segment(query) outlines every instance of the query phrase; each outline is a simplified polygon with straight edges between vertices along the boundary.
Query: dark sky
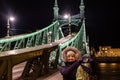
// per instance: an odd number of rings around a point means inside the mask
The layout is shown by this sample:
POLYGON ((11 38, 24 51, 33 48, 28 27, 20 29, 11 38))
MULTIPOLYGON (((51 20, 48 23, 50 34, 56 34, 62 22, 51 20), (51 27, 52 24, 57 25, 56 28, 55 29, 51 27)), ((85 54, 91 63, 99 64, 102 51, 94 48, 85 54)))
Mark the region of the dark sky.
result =
MULTIPOLYGON (((19 29, 15 31, 20 34, 20 33, 31 32, 44 27, 52 23, 53 16, 53 12, 54 0, 0 0, 0 35, 1 37, 5 36, 6 30, 6 16, 9 14, 11 14, 15 16, 16 17, 16 21, 12 23, 12 28, 14 28, 19 29)), ((118 9, 117 0, 84 0, 85 6, 86 28, 87 34, 88 36, 89 34, 90 41, 90 45, 93 46, 98 46, 103 45, 115 47, 120 47, 120 41, 119 37, 120 31, 118 25, 118 12, 117 14, 118 9)), ((79 13, 79 6, 80 0, 58 0, 59 10, 59 12, 61 15, 68 11, 70 11, 72 15, 79 13)))

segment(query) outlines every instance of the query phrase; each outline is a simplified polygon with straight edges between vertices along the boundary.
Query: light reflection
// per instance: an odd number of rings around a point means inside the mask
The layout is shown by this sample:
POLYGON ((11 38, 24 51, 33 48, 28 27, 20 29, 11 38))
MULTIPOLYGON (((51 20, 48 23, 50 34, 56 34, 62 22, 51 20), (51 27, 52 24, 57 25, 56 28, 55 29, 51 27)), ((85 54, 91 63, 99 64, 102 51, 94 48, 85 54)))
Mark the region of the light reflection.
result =
POLYGON ((108 63, 110 64, 106 63, 99 63, 99 66, 104 67, 108 66, 112 68, 115 68, 117 65, 117 63, 108 63))
POLYGON ((118 65, 115 63, 111 63, 112 66, 118 65))
POLYGON ((49 44, 52 45, 52 43, 49 44))
POLYGON ((105 79, 110 80, 120 80, 120 63, 112 62, 114 63, 98 63, 98 69, 95 71, 99 73, 97 76, 98 76, 100 80, 107 80, 105 79), (104 75, 104 79, 103 77, 104 75), (102 75, 99 75, 100 74, 102 75))
POLYGON ((9 54, 16 54, 15 51, 10 51, 9 54))
POLYGON ((109 65, 113 68, 116 68, 117 64, 118 63, 112 63, 109 65))
POLYGON ((102 67, 104 67, 108 64, 105 63, 101 63, 99 65, 102 67))

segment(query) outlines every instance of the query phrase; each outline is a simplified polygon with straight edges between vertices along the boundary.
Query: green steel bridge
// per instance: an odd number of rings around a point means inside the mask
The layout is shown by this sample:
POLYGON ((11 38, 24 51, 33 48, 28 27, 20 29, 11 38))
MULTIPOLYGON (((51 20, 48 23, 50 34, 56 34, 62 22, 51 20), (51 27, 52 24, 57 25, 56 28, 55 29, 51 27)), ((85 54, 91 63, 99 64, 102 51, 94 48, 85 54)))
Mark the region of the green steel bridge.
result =
POLYGON ((54 18, 52 23, 50 24, 52 25, 47 26, 44 28, 35 32, 29 33, 30 34, 25 34, 14 36, 7 37, 3 38, 0 39, 0 80, 12 80, 12 68, 16 65, 25 61, 27 62, 24 69, 22 74, 21 77, 23 77, 23 78, 31 74, 30 73, 31 69, 33 74, 34 73, 37 78, 43 71, 45 72, 49 71, 50 64, 52 63, 52 67, 57 69, 57 65, 61 65, 62 64, 61 57, 60 59, 61 52, 64 48, 69 46, 73 46, 77 48, 81 51, 83 56, 85 55, 89 55, 90 53, 88 43, 86 36, 85 22, 84 13, 84 8, 85 8, 83 0, 79 1, 81 2, 79 7, 80 11, 80 13, 75 15, 71 15, 69 20, 65 19, 59 14, 59 10, 57 0, 55 0, 55 3, 53 8, 54 12, 54 18), (72 32, 67 35, 64 34, 62 27, 66 25, 70 27, 75 26, 80 30, 74 33, 72 33, 72 32))

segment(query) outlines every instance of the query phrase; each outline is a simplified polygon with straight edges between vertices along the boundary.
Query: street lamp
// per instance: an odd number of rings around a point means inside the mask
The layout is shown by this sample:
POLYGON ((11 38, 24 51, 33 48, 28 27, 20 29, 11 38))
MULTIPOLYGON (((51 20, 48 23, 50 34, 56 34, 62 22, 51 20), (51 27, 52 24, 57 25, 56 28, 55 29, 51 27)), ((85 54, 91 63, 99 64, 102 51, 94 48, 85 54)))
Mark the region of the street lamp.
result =
POLYGON ((10 21, 14 21, 15 18, 11 16, 11 18, 10 16, 7 20, 7 37, 11 36, 10 35, 10 21))
POLYGON ((69 27, 69 34, 71 34, 71 15, 69 14, 65 14, 64 17, 66 19, 68 19, 69 27))
POLYGON ((47 43, 51 43, 52 42, 52 38, 51 34, 52 36, 52 31, 48 31, 50 32, 47 32, 47 39, 48 37, 47 41, 48 39, 47 43))

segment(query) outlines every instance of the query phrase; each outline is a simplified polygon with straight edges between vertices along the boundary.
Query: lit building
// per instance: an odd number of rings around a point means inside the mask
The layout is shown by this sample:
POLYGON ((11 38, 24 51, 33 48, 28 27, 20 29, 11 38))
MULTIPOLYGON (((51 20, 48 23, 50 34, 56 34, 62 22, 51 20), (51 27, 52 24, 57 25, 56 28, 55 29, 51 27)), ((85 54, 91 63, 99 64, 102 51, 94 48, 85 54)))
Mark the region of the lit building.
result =
POLYGON ((100 45, 99 50, 96 54, 95 56, 98 57, 120 57, 120 48, 113 48, 110 46, 101 46, 100 45))

